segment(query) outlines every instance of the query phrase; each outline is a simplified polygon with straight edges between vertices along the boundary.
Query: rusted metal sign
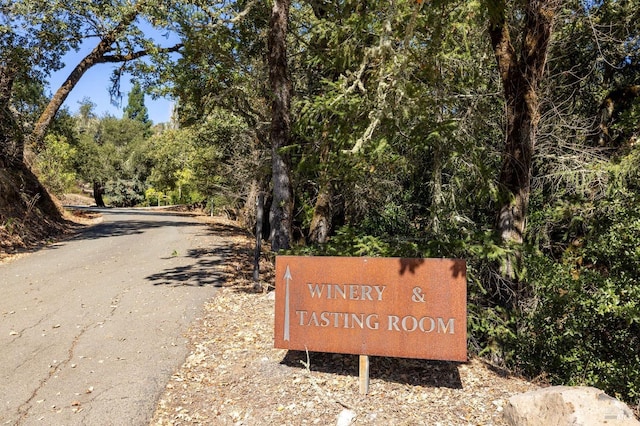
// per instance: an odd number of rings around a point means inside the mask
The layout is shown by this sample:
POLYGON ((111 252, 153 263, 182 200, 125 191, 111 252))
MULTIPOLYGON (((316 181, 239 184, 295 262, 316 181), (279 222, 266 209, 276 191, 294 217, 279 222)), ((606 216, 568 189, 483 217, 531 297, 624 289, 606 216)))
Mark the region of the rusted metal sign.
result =
POLYGON ((467 361, 466 321, 466 264, 463 260, 391 258, 277 256, 276 264, 275 347, 285 349, 442 360, 467 361))

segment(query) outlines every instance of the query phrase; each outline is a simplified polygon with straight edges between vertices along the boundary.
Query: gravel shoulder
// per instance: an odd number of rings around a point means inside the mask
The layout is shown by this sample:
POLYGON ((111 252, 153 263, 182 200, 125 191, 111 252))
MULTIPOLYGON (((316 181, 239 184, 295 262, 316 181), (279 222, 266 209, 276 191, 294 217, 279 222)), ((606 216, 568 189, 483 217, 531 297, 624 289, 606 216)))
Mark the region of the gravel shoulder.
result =
MULTIPOLYGON (((358 376, 358 357, 351 355, 297 352, 273 348, 274 299, 271 293, 254 293, 251 279, 252 241, 230 222, 221 223, 219 218, 209 219, 214 227, 224 229, 230 244, 226 267, 226 282, 214 298, 206 303, 202 315, 189 328, 190 353, 182 367, 173 374, 158 403, 151 425, 271 425, 336 424, 338 418, 349 410, 355 414, 353 425, 503 425, 502 409, 511 395, 539 388, 535 384, 509 374, 478 359, 462 363, 378 357, 371 357, 369 394, 364 396, 359 393, 358 376)), ((269 262, 264 261, 261 266, 263 282, 274 283, 269 262)))

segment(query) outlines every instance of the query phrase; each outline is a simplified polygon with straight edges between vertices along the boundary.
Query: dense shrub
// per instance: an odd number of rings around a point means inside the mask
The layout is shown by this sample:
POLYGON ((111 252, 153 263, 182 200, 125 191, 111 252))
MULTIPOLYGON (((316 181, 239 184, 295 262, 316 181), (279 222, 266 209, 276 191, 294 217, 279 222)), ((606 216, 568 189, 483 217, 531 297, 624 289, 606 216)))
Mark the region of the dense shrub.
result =
POLYGON ((522 313, 518 338, 517 365, 531 376, 546 375, 552 383, 572 385, 591 385, 631 402, 640 399, 640 288, 636 271, 598 271, 591 268, 553 262, 542 256, 533 256, 528 259, 529 278, 533 284, 535 294, 528 309, 522 313))
POLYGON ((137 180, 126 180, 121 179, 108 182, 105 186, 105 194, 108 198, 108 204, 117 207, 132 207, 142 203, 145 201, 145 189, 144 184, 137 180))
POLYGON ((44 148, 37 153, 34 164, 34 170, 40 180, 49 191, 57 196, 61 196, 65 193, 71 191, 74 187, 77 179, 76 174, 73 168, 73 162, 77 153, 75 148, 71 145, 65 137, 60 136, 48 135, 45 141, 44 148))
POLYGON ((545 374, 553 383, 593 385, 634 404, 640 400, 640 196, 634 188, 637 178, 616 180, 625 174, 617 173, 612 176, 609 191, 602 200, 562 205, 546 212, 539 212, 539 220, 547 218, 555 232, 553 247, 529 255, 525 261, 527 268, 527 282, 533 293, 529 303, 521 313, 516 364, 530 375, 545 374))

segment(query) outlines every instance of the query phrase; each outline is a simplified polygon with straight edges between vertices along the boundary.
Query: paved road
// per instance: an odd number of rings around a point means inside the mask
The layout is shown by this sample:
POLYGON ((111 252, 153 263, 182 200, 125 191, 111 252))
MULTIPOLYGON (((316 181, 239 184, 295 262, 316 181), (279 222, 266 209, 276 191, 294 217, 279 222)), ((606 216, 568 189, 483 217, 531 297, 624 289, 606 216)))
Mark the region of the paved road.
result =
POLYGON ((221 278, 216 273, 224 248, 220 246, 222 240, 193 218, 160 212, 117 209, 102 210, 104 220, 76 237, 11 262, 0 264, 0 425, 148 425, 159 396, 172 372, 184 361, 187 351, 184 333, 201 308, 204 301, 214 295, 221 278))

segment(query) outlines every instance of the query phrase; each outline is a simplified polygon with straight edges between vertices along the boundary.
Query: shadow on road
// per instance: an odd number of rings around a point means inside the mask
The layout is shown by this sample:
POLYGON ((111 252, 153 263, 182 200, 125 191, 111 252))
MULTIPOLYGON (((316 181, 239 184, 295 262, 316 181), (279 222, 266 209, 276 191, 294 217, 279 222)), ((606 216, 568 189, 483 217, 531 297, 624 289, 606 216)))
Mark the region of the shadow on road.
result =
POLYGON ((221 287, 225 281, 223 268, 224 264, 224 259, 230 251, 226 249, 195 249, 189 251, 185 257, 196 259, 196 262, 185 266, 177 266, 149 276, 145 278, 150 281, 155 285, 184 286, 199 286, 212 285, 217 287, 221 287))
POLYGON ((101 238, 140 234, 149 229, 167 227, 200 226, 198 223, 186 221, 135 221, 101 223, 91 227, 71 238, 71 240, 97 239, 101 238))
POLYGON ((242 276, 239 265, 244 265, 243 269, 250 269, 252 263, 246 263, 253 251, 243 242, 233 240, 236 236, 248 234, 239 227, 229 224, 224 224, 217 222, 207 223, 207 234, 221 237, 223 245, 189 250, 185 256, 196 261, 192 264, 184 266, 177 266, 146 277, 154 285, 183 286, 201 286, 212 285, 218 287, 233 285, 238 276, 242 276))
MULTIPOLYGON (((168 286, 232 286, 240 282, 244 284, 252 279, 253 248, 251 244, 247 245, 247 237, 252 238, 248 232, 231 222, 225 222, 195 213, 157 210, 83 207, 70 207, 84 212, 118 216, 118 219, 97 224, 82 229, 65 241, 80 240, 92 240, 104 238, 141 234, 150 229, 168 227, 203 227, 203 232, 198 231, 198 236, 214 236, 219 238, 222 244, 204 248, 192 249, 182 256, 193 260, 144 277, 155 286, 163 285, 168 286), (133 216, 129 220, 125 216, 133 216), (198 220, 190 219, 197 216, 198 220), (148 216, 150 220, 143 218, 148 216)), ((54 250, 65 243, 49 246, 54 250)))
MULTIPOLYGON (((174 218, 178 215, 174 212, 169 213, 158 211, 137 210, 129 209, 98 209, 94 208, 85 210, 100 213, 107 213, 111 216, 153 216, 154 220, 132 220, 120 219, 93 225, 77 233, 69 240, 87 240, 138 234, 142 234, 145 230, 166 227, 176 227, 201 226, 200 223, 189 220, 158 220, 157 218, 167 218, 169 215, 174 218)), ((192 214, 184 214, 182 213, 178 216, 196 216, 192 214)))

